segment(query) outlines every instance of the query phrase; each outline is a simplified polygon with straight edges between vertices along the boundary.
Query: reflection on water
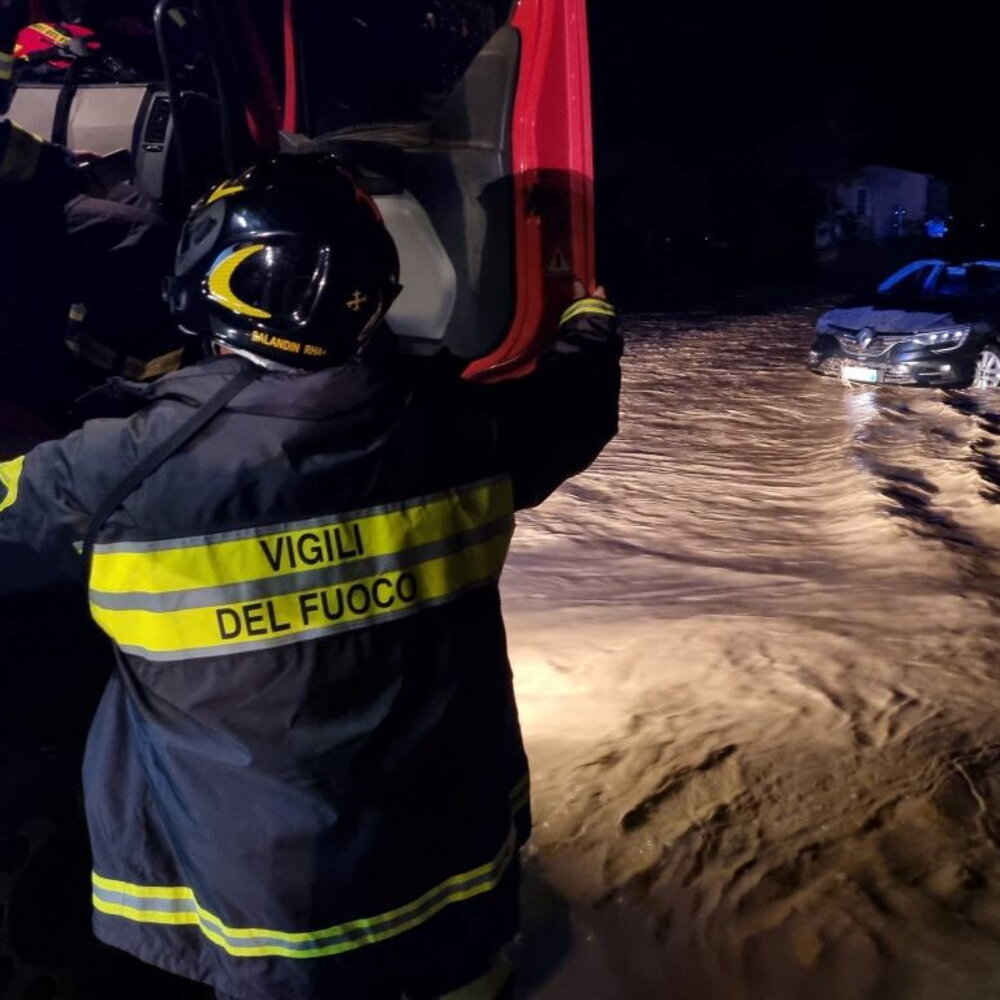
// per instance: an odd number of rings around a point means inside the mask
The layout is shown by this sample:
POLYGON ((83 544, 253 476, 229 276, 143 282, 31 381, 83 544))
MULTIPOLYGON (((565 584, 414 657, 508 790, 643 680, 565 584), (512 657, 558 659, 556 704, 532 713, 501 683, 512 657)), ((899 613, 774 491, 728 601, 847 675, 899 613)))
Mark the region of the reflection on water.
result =
POLYGON ((853 572, 866 571, 850 590, 894 588, 911 576, 924 590, 933 582, 945 590, 974 572, 992 587, 1000 566, 992 561, 1000 546, 1000 521, 993 507, 1000 495, 1000 402, 986 393, 859 387, 812 375, 804 366, 814 312, 806 309, 762 316, 689 318, 639 317, 630 322, 621 432, 591 473, 569 484, 541 510, 522 516, 513 566, 520 572, 507 593, 512 604, 542 596, 560 603, 633 604, 652 601, 663 613, 665 602, 745 603, 749 610, 814 594, 818 586, 840 591, 853 572), (531 558, 535 549, 544 550, 545 562, 531 558))
POLYGON ((870 388, 856 388, 846 383, 843 399, 843 405, 848 421, 856 426, 858 435, 862 434, 866 426, 878 415, 877 390, 870 388))

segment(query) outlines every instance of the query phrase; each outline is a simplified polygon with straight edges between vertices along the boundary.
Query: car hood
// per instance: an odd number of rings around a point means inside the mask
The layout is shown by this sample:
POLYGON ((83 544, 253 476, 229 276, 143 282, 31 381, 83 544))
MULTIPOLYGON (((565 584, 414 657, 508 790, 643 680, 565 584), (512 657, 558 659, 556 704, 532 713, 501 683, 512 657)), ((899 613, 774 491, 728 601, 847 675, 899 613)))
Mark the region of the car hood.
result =
POLYGON ((827 311, 820 319, 820 325, 827 324, 848 330, 859 330, 866 327, 880 333, 897 333, 916 332, 956 324, 973 322, 981 312, 974 304, 960 300, 943 303, 939 303, 926 299, 901 300, 896 298, 881 303, 851 304, 827 311))

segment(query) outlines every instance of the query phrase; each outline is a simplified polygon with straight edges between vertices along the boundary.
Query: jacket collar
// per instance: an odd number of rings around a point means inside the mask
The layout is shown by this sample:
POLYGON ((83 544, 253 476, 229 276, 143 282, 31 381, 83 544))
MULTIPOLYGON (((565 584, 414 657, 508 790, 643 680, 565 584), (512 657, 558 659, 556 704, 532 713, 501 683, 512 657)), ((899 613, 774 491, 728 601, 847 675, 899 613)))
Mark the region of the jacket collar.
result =
MULTIPOLYGON (((355 359, 347 364, 313 373, 296 373, 261 370, 259 379, 243 390, 227 407, 230 411, 317 420, 338 416, 403 393, 401 381, 392 365, 364 363, 355 359)), ((165 376, 149 386, 148 399, 180 398, 198 406, 212 396, 224 382, 253 363, 239 356, 226 355, 207 359, 165 376)))

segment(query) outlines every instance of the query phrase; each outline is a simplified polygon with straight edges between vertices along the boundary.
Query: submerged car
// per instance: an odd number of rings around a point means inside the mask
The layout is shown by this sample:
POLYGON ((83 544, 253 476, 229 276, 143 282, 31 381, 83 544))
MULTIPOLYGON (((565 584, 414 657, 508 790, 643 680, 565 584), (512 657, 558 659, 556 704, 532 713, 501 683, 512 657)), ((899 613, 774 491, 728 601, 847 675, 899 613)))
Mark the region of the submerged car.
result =
POLYGON ((817 336, 810 351, 808 365, 814 372, 857 383, 947 387, 1000 388, 1000 260, 927 259, 911 262, 887 278, 873 295, 825 312, 816 323, 817 336))

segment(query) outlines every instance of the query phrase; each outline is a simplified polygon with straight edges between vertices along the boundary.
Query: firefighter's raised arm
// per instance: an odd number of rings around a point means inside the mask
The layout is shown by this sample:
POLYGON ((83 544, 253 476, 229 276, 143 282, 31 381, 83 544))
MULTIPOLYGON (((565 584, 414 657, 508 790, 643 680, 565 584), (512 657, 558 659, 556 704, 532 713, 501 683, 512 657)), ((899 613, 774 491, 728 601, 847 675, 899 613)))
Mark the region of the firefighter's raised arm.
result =
POLYGON ((498 441, 510 464, 513 475, 516 505, 520 508, 537 505, 568 478, 586 469, 617 432, 622 340, 618 332, 616 311, 600 285, 588 293, 579 282, 575 283, 575 297, 562 314, 556 336, 539 358, 536 371, 525 377, 482 388, 483 395, 497 419, 498 441))

